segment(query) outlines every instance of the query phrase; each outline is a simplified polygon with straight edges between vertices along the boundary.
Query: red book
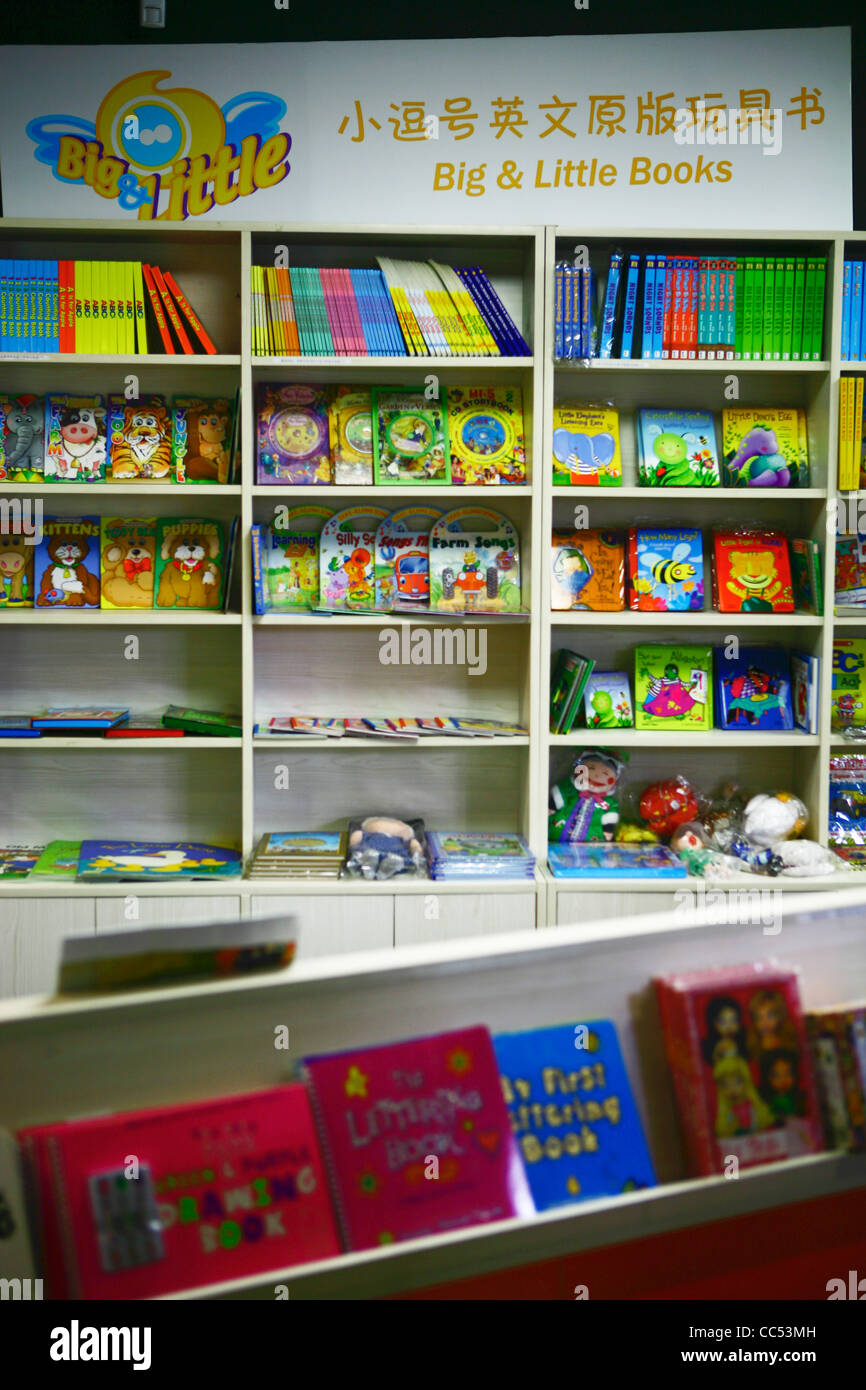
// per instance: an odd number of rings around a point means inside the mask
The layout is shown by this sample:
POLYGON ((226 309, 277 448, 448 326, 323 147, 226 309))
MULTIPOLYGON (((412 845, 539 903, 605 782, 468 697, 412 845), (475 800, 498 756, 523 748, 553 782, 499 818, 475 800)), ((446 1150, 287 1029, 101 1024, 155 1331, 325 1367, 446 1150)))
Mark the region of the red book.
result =
POLYGON ((328 268, 320 268, 319 273, 324 303, 335 355, 347 355, 347 347, 345 342, 332 270, 328 268))
POLYGON ((75 317, 70 315, 70 292, 69 285, 71 268, 74 263, 62 259, 58 263, 58 351, 61 353, 74 352, 74 333, 69 332, 75 317))
POLYGON ((185 355, 194 355, 194 349, 184 327, 160 269, 157 265, 152 265, 151 271, 155 285, 164 304, 168 318, 173 326, 182 350, 185 355))
POLYGON ((666 262, 664 273, 664 307, 662 343, 662 358, 671 358, 671 343, 673 327, 673 310, 675 277, 674 260, 670 256, 666 262))
POLYGON ((176 351, 170 334, 160 298, 155 285, 150 266, 142 263, 142 271, 151 306, 165 352, 174 355, 176 351))
POLYGON ((38 1199, 44 1266, 51 1297, 136 1300, 338 1255, 339 1246, 307 1095, 302 1085, 291 1084, 236 1097, 29 1128, 19 1135, 38 1199), (137 1159, 138 1172, 130 1172, 130 1154, 137 1159))
POLYGON ((714 533, 714 564, 713 577, 714 605, 718 611, 752 613, 791 612, 795 611, 788 539, 780 531, 744 530, 738 531, 718 531, 714 533))
POLYGON ((171 729, 163 726, 155 725, 150 722, 142 725, 136 725, 132 720, 130 723, 116 729, 106 731, 104 738, 119 738, 184 737, 186 731, 179 729, 171 729))
POLYGON ((217 350, 198 317, 193 310, 187 299, 178 286, 170 271, 166 271, 162 273, 166 287, 187 319, 208 354, 216 355, 217 350))

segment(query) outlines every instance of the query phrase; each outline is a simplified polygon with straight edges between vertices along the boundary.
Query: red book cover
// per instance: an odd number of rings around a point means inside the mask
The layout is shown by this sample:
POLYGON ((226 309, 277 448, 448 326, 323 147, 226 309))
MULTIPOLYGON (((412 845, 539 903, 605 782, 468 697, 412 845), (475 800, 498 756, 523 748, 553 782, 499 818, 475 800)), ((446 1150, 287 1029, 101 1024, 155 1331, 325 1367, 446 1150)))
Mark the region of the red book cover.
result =
POLYGON ((168 327, 161 303, 149 265, 143 263, 142 271, 151 306, 165 352, 175 355, 175 348, 168 327))
POLYGON ((733 360, 735 355, 734 342, 734 332, 736 293, 736 259, 728 259, 726 263, 727 273, 727 332, 725 336, 726 350, 725 355, 727 359, 733 360))
POLYGON ((699 287, 700 281, 699 262, 697 258, 691 258, 689 265, 689 303, 687 337, 687 355, 689 359, 695 359, 697 355, 698 335, 699 287))
POLYGON ((738 1169, 818 1152, 822 1149, 820 1115, 799 994, 798 973, 767 961, 659 977, 654 981, 660 1006, 667 1060, 672 1072, 690 1170, 694 1176, 731 1175, 733 1158, 738 1169))
POLYGON ((341 268, 338 272, 342 288, 342 292, 346 315, 350 328, 351 355, 366 356, 367 351, 352 284, 350 273, 347 268, 341 268))
POLYGON ((666 263, 664 285, 664 298, 663 303, 664 309, 662 339, 662 358, 671 358, 671 342, 673 326, 673 310, 675 275, 673 259, 669 257, 666 263))
POLYGON ((365 1249, 476 1224, 533 1214, 534 1206, 505 1105, 493 1045, 487 1028, 478 1026, 412 1040, 305 1059, 311 1094, 345 1241, 349 1249, 365 1249))
POLYGON ((37 1127, 20 1132, 19 1138, 32 1165, 40 1212, 46 1277, 52 1297, 99 1299, 141 1299, 337 1255, 339 1246, 307 1095, 302 1085, 292 1084, 236 1097, 37 1127))
POLYGON ((718 611, 752 613, 793 612, 795 608, 788 541, 785 534, 773 531, 744 530, 733 532, 718 531, 714 533, 714 602, 718 611))
POLYGON ((217 350, 197 315, 193 310, 186 297, 179 288, 170 271, 162 272, 164 283, 199 339, 208 354, 216 355, 217 350))
POLYGON ((58 352, 63 353, 74 352, 74 289, 70 292, 70 283, 74 263, 67 260, 59 260, 58 265, 58 317, 59 321, 58 338, 58 352))
POLYGON ((702 258, 698 261, 699 271, 699 299, 698 316, 697 353, 698 359, 707 359, 708 353, 708 307, 709 285, 709 260, 702 258))
POLYGON ((674 258, 674 285, 673 308, 671 339, 671 358, 678 359, 684 355, 682 351, 683 343, 683 321, 685 290, 685 278, 684 261, 680 258, 674 258))
POLYGON ((185 355, 194 355, 194 349, 181 321, 178 312, 159 267, 153 264, 151 271, 154 283, 164 304, 168 318, 173 326, 182 350, 185 355))

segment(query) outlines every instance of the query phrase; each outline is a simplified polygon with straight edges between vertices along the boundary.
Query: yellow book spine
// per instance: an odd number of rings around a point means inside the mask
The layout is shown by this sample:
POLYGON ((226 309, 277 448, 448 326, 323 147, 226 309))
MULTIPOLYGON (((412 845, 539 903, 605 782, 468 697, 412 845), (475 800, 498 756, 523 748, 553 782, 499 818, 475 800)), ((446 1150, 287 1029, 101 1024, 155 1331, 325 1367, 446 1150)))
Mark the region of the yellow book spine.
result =
POLYGON ((427 295, 442 327, 452 352, 456 355, 464 356, 468 353, 463 328, 450 297, 442 290, 431 290, 427 290, 427 295))
POLYGON ((864 380, 862 376, 855 379, 855 395, 852 426, 852 457, 851 464, 852 488, 859 491, 860 477, 860 456, 862 444, 862 427, 864 392, 864 380))
POLYGON ((490 333, 484 320, 468 291, 464 289, 460 291, 454 291, 452 296, 455 301, 465 323, 470 326, 477 343, 477 352, 481 355, 500 356, 497 344, 490 333))
POLYGON ((136 346, 138 354, 147 354, 148 350, 145 304, 144 282, 141 262, 137 260, 134 264, 134 289, 136 346))
POLYGON ((268 268, 262 267, 260 271, 260 315, 265 347, 265 352, 269 355, 277 355, 277 350, 275 346, 271 313, 269 289, 268 268))
POLYGON ((417 336, 417 327, 413 333, 414 317, 403 290, 389 285, 389 289, 404 339, 407 355, 418 355, 417 336))
POLYGON ((851 380, 843 377, 840 381, 839 440, 839 491, 850 491, 850 455, 851 451, 850 428, 850 422, 851 416, 849 406, 851 380))

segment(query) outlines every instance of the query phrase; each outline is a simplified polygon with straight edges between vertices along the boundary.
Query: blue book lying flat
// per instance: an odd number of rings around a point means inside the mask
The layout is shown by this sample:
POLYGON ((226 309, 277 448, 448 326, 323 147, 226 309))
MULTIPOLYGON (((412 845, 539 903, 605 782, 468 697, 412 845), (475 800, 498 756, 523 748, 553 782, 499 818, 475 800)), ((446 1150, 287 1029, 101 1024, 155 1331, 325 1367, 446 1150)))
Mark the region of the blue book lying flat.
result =
POLYGON ((493 1041, 514 1135, 524 1162, 536 1208, 540 1211, 556 1206, 656 1186, 656 1179, 613 1023, 596 1021, 584 1024, 568 1024, 496 1036, 493 1041))
POLYGON ((41 738, 41 731, 32 728, 30 716, 0 716, 0 737, 9 738, 41 738))
POLYGON ((632 844, 620 843, 587 842, 574 844, 549 844, 548 859, 551 871, 557 878, 631 878, 648 877, 687 878, 687 870, 674 853, 664 845, 647 843, 632 844))

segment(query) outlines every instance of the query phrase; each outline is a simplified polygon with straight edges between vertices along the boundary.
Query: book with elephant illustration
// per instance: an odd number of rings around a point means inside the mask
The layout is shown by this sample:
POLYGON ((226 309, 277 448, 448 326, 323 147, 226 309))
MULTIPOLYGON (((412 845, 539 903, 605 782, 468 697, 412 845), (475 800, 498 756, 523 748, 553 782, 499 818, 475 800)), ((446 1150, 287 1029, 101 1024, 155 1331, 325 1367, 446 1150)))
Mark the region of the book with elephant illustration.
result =
POLYGON ((103 518, 101 520, 101 607, 105 609, 153 608, 157 528, 157 518, 103 518))
POLYGON ((40 397, 27 394, 18 396, 0 395, 0 482, 37 482, 42 480, 44 472, 44 400, 40 397))
POLYGON ((43 520, 41 540, 35 551, 34 570, 35 607, 100 608, 100 523, 97 517, 62 517, 43 520))
POLYGON ((157 525, 155 589, 153 607, 158 608, 217 610, 221 607, 224 575, 225 547, 224 529, 221 523, 212 520, 160 518, 157 525))

